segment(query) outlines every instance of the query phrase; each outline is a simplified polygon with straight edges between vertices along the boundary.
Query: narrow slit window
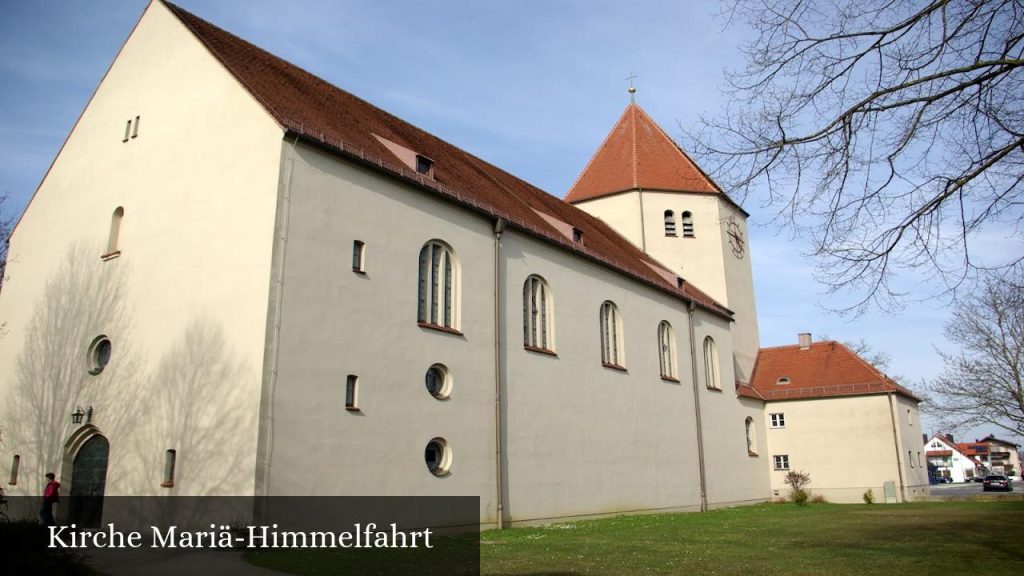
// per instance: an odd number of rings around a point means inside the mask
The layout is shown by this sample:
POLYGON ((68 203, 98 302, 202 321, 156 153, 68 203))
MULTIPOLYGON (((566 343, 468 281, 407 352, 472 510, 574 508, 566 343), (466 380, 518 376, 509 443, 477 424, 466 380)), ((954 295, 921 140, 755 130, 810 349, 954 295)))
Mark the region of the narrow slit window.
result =
POLYGON ((165 460, 163 480, 160 487, 173 487, 174 485, 176 464, 176 450, 172 449, 168 449, 165 453, 165 460))
POLYGON ((124 213, 123 207, 117 207, 114 211, 111 217, 110 228, 106 253, 102 256, 107 257, 116 255, 120 253, 119 239, 124 213))
POLYGON ((665 236, 676 237, 676 224, 674 212, 671 210, 666 210, 664 213, 664 222, 665 236))
POLYGON ((667 379, 674 380, 678 380, 676 350, 674 331, 671 325, 668 321, 663 321, 659 324, 658 333, 658 341, 661 377, 667 379))
POLYGON ((16 485, 17 483, 20 466, 20 455, 15 454, 12 459, 10 476, 8 484, 12 485, 16 485))
POLYGON ((127 120, 124 133, 123 142, 128 142, 131 132, 132 124, 132 119, 127 120))
POLYGON ((346 383, 345 400, 345 406, 347 410, 359 410, 358 403, 358 377, 355 375, 348 375, 346 383))
POLYGON ((600 316, 602 355, 602 363, 606 366, 618 368, 624 367, 622 318, 617 307, 612 301, 607 301, 602 304, 600 316))
POLYGON ((365 251, 365 243, 359 240, 355 240, 353 243, 352 258, 352 270, 359 273, 364 273, 365 271, 364 265, 365 251))
POLYGON ((719 369, 719 357, 716 345, 712 338, 709 336, 704 339, 704 351, 705 373, 706 386, 709 388, 719 390, 721 387, 719 369))
POLYGON ((140 119, 140 116, 136 116, 134 121, 134 125, 132 129, 132 131, 131 138, 135 139, 138 135, 140 119))

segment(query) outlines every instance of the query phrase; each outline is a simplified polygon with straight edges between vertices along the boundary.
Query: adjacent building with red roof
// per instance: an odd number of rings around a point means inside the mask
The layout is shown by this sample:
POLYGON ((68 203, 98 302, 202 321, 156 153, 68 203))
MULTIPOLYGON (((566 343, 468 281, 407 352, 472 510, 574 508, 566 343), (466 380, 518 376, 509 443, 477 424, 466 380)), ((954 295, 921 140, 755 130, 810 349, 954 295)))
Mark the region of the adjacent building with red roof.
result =
POLYGON ((927 494, 928 484, 927 462, 923 454, 921 423, 918 408, 920 399, 841 343, 833 341, 813 342, 810 334, 800 334, 798 344, 761 349, 750 386, 765 403, 767 445, 772 459, 772 489, 779 494, 786 493, 785 476, 791 469, 808 472, 812 479, 811 490, 834 502, 860 502, 868 489, 878 498, 892 501, 910 500, 927 494))

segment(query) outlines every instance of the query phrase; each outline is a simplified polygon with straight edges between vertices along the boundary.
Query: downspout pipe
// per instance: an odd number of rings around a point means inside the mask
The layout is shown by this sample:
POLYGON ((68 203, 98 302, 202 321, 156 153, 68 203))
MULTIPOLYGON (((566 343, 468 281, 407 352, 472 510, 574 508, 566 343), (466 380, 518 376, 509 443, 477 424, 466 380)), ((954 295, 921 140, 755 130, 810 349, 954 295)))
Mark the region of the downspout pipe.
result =
POLYGON ((887 394, 890 411, 894 448, 896 452, 896 465, 898 474, 899 486, 899 492, 902 502, 907 502, 906 488, 903 474, 902 453, 903 451, 897 426, 897 418, 893 401, 894 393, 887 394))
POLYGON ((505 221, 499 218, 494 223, 494 261, 493 278, 494 292, 493 296, 494 308, 494 382, 495 402, 494 407, 495 437, 496 504, 496 515, 497 529, 502 530, 504 526, 503 476, 504 472, 502 460, 503 456, 502 412, 503 414, 502 371, 501 353, 502 349, 501 324, 501 282, 500 273, 501 251, 501 237, 505 228, 505 221))
POLYGON ((701 412, 697 365, 697 354, 695 340, 695 327, 694 323, 695 303, 690 301, 688 307, 688 323, 691 363, 691 372, 693 388, 696 431, 700 490, 700 511, 705 513, 708 509, 706 476, 701 412))

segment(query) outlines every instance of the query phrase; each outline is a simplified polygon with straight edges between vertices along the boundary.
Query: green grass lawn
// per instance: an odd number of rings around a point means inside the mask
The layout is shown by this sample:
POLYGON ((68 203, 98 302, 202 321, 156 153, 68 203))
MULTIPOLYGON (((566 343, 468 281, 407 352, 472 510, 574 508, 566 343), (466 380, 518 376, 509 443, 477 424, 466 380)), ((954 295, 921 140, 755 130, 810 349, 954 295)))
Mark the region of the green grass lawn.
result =
MULTIPOLYGON (((1001 502, 931 503, 896 505, 843 505, 815 504, 801 507, 791 504, 768 504, 698 513, 627 516, 549 526, 485 532, 481 535, 480 556, 483 575, 530 575, 534 576, 671 574, 760 575, 882 575, 1019 574, 1024 572, 1024 501, 1001 502)), ((330 574, 338 559, 318 552, 304 555, 300 566, 286 553, 263 554, 249 559, 257 564, 304 574, 330 574)))

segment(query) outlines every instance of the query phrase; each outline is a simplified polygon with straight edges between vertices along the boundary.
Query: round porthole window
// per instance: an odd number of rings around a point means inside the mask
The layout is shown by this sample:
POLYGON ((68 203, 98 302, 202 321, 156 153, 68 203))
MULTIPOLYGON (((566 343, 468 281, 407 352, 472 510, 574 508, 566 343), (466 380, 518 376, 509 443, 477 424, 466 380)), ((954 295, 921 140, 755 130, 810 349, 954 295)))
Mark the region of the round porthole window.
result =
POLYGON ((431 395, 437 399, 442 400, 449 398, 451 390, 451 377, 447 368, 441 364, 433 364, 427 371, 425 377, 425 382, 426 388, 431 395))
POLYGON ((109 363, 112 353, 112 344, 108 337, 104 336, 98 336, 92 343, 89 348, 88 357, 89 373, 93 375, 100 374, 109 363))
POLYGON ((434 438, 427 444, 424 454, 425 462, 429 471, 436 476, 444 476, 449 473, 452 457, 452 453, 446 441, 442 438, 434 438))

